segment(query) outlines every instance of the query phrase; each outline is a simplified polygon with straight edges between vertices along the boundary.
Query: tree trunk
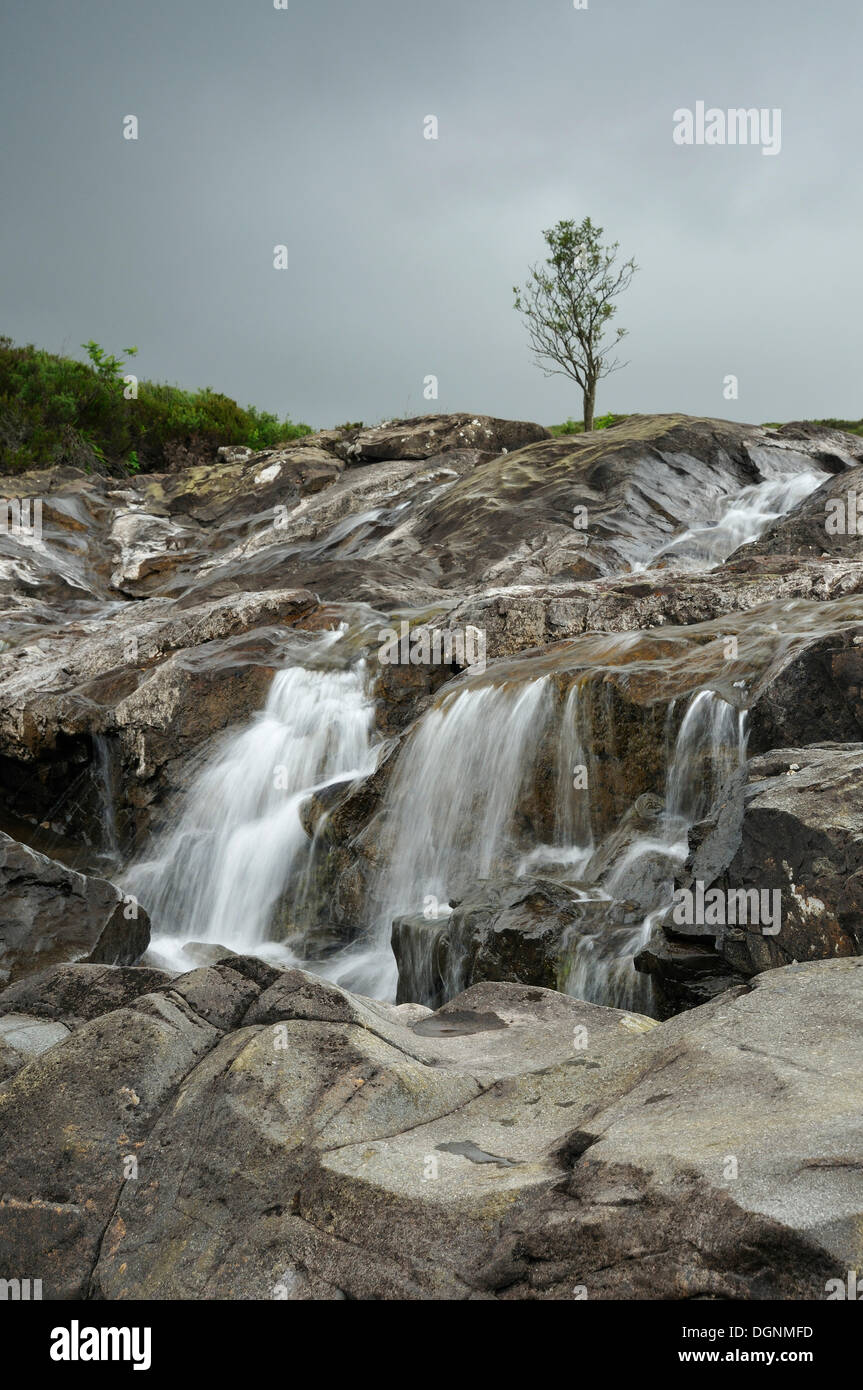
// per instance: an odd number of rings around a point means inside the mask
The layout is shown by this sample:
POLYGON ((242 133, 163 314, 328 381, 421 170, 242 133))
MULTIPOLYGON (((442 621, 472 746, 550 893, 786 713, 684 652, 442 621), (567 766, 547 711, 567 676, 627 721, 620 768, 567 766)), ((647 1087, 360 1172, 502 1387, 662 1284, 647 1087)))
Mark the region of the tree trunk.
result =
POLYGON ((594 413, 596 389, 596 380, 590 380, 584 389, 583 394, 583 421, 584 431, 588 432, 593 429, 594 421, 594 413))

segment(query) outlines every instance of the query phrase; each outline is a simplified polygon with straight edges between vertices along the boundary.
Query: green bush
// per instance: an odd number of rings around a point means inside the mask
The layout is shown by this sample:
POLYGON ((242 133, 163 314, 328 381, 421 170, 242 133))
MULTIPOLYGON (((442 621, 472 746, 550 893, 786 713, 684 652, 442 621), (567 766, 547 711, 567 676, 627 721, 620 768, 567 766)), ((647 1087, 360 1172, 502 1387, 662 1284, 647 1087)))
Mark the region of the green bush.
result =
POLYGON ((863 419, 854 421, 831 418, 813 422, 823 426, 859 435, 863 435, 863 419))
MULTIPOLYGON (((0 337, 0 473, 8 474, 63 463, 90 470, 118 474, 165 470, 179 457, 210 458, 221 445, 246 445, 259 451, 312 432, 309 427, 251 407, 243 408, 230 398, 208 388, 194 392, 151 381, 138 381, 137 399, 126 399, 124 380, 128 368, 124 359, 109 354, 92 340, 83 346, 89 361, 83 362, 28 347, 15 346, 9 337, 0 337)), ((126 358, 134 355, 137 349, 125 348, 126 358)))

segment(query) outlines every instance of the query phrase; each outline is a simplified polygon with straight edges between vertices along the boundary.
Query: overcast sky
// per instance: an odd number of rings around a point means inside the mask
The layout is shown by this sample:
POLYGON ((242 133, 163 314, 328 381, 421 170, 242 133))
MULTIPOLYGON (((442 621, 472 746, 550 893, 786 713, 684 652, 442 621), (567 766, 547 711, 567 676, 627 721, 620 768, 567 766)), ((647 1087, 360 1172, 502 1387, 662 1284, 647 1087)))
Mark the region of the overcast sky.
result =
POLYGON ((139 376, 214 389, 316 426, 459 409, 551 423, 582 411, 578 387, 535 367, 511 291, 543 252, 542 229, 563 217, 592 217, 642 268, 619 306, 629 366, 600 385, 597 412, 678 410, 754 421, 862 413, 863 106, 859 83, 863 5, 854 0, 591 0, 584 11, 568 0, 290 0, 287 12, 261 0, 0 0, 0 333, 74 355, 90 337, 112 350, 137 343, 139 376), (781 153, 766 157, 757 146, 676 146, 673 113, 697 104, 781 109, 781 153), (439 377, 439 400, 423 401, 423 380, 439 377), (739 401, 724 400, 723 379, 739 377, 739 401), (289 247, 288 270, 272 267, 276 244, 289 247), (139 120, 138 141, 123 139, 124 116, 139 120), (422 135, 427 115, 439 118, 439 140, 422 135))

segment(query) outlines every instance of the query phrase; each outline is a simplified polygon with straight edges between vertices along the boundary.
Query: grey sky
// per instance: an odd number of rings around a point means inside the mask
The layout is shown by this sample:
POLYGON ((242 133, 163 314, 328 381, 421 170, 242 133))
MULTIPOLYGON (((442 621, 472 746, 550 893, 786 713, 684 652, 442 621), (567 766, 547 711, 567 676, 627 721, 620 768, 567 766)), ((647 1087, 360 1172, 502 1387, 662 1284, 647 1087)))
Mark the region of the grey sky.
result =
POLYGON ((696 0, 593 0, 580 12, 567 0, 294 0, 285 13, 266 0, 69 0, 55 4, 2 0, 0 43, 0 332, 74 355, 91 336, 113 351, 136 342, 139 375, 215 389, 317 426, 443 409, 552 421, 580 415, 580 392, 563 378, 545 379, 532 360, 511 290, 542 251, 541 230, 562 216, 590 216, 643 267, 622 302, 617 322, 628 328, 627 368, 600 385, 597 410, 679 410, 758 421, 861 412, 863 162, 859 70, 863 28, 861 0, 696 0), (672 140, 674 110, 707 106, 782 108, 782 150, 775 158, 753 147, 678 147, 672 140), (438 375, 441 397, 432 408, 423 399, 423 378, 438 375), (138 142, 123 140, 123 116, 140 118, 138 142), (289 270, 272 269, 276 243, 289 246, 289 270), (739 376, 739 401, 723 399, 723 377, 739 376), (440 140, 423 139, 423 117, 439 118, 440 140))

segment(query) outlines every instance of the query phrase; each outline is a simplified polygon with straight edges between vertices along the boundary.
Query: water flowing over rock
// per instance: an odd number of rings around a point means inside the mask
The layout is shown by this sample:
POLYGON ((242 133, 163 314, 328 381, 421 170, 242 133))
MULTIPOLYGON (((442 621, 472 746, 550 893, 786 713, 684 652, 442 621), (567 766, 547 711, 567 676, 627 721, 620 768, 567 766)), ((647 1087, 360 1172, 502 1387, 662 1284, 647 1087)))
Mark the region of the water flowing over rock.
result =
POLYGON ((132 867, 124 880, 127 891, 149 904, 160 929, 155 959, 181 962, 184 942, 232 942, 237 949, 253 949, 272 937, 289 938, 302 934, 305 879, 311 868, 311 844, 300 817, 301 802, 336 779, 364 776, 374 765, 369 739, 373 713, 360 666, 346 670, 291 668, 275 674, 265 709, 242 734, 227 741, 220 756, 206 762, 190 786, 178 824, 160 837, 151 858, 132 867))
POLYGON ((859 783, 863 774, 863 560, 855 521, 863 458, 859 437, 800 424, 776 429, 674 415, 629 417, 607 430, 554 439, 540 426, 464 414, 324 431, 260 453, 239 447, 121 482, 65 467, 0 480, 0 495, 43 503, 41 531, 15 524, 0 533, 0 874, 0 1116, 14 1147, 0 1162, 0 1251, 12 1270, 44 1250, 51 1297, 385 1298, 565 1298, 583 1284, 591 1297, 822 1297, 826 1279, 859 1262, 859 1106, 855 1099, 863 909, 859 783), (117 1145, 141 1157, 141 1181, 126 1181, 117 1145), (726 1179, 719 1149, 740 1158, 740 1179, 726 1179))

